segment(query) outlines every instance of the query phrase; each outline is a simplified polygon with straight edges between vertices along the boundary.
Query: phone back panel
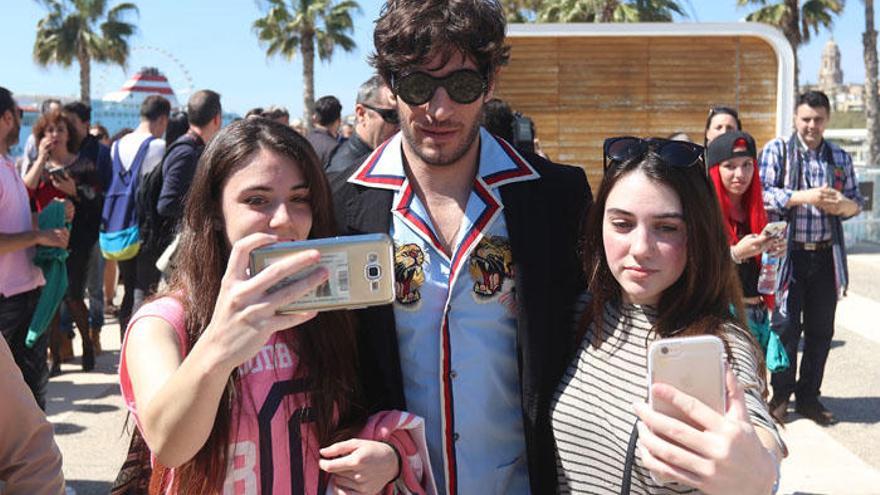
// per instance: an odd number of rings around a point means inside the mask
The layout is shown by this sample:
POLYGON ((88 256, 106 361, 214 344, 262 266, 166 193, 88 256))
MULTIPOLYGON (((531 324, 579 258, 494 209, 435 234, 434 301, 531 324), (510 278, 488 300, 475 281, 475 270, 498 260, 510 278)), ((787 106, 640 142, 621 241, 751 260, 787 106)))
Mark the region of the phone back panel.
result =
MULTIPOLYGON (((388 304, 394 301, 394 283, 393 244, 386 234, 369 234, 364 235, 279 243, 255 250, 251 254, 251 273, 255 274, 285 256, 308 249, 317 249, 321 254, 319 265, 325 267, 329 272, 329 280, 294 303, 283 307, 279 312, 284 313, 311 310, 355 309, 375 305, 388 304)), ((311 269, 287 277, 281 284, 285 285, 300 280, 315 270, 311 269)), ((273 286, 270 291, 279 289, 273 286)))
MULTIPOLYGON (((725 409, 724 347, 721 340, 714 336, 696 336, 658 340, 651 344, 648 355, 649 383, 664 383, 672 386, 685 393, 694 397, 723 415, 725 409)), ((678 411, 662 403, 654 403, 649 392, 651 407, 664 414, 687 422, 678 411)))

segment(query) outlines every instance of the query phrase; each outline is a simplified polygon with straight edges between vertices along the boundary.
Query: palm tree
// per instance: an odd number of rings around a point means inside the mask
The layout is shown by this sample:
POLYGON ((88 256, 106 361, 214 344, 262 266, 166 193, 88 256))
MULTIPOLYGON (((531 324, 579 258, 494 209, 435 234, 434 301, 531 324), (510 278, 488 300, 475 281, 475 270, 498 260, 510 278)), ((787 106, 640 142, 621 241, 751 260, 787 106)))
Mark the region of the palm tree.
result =
POLYGON ((843 10, 845 0, 806 0, 801 3, 797 0, 784 0, 774 3, 770 3, 766 0, 736 0, 739 6, 754 4, 760 7, 745 18, 750 21, 761 22, 775 26, 781 29, 791 45, 795 56, 795 70, 794 91, 798 94, 799 78, 798 47, 809 42, 812 34, 818 34, 820 28, 830 28, 833 22, 833 15, 839 15, 843 10))
POLYGON ((542 22, 671 22, 676 14, 681 17, 687 17, 686 12, 676 0, 550 0, 543 3, 539 10, 538 19, 542 22))
POLYGON ((504 10, 506 18, 508 22, 522 23, 534 20, 539 9, 544 2, 543 0, 501 0, 500 2, 504 10))
POLYGON ((863 37, 863 43, 865 66, 865 98, 868 153, 866 164, 870 166, 877 166, 880 159, 880 119, 878 119, 878 105, 880 98, 878 94, 878 64, 877 41, 877 32, 874 27, 874 17, 873 0, 864 0, 866 27, 863 37))
POLYGON ((360 12, 360 5, 354 0, 342 0, 337 3, 332 0, 290 0, 290 6, 283 0, 268 0, 269 9, 266 15, 253 23, 253 28, 261 44, 266 44, 267 56, 280 55, 291 61, 298 53, 302 56, 304 89, 304 122, 311 129, 311 116, 314 110, 314 61, 316 47, 318 56, 324 61, 330 60, 337 46, 349 53, 357 46, 349 34, 353 32, 352 10, 360 12))
POLYGON ((124 68, 129 56, 128 40, 136 30, 136 25, 123 21, 127 13, 138 13, 137 7, 132 3, 121 3, 108 10, 108 0, 38 0, 48 9, 48 14, 37 23, 37 30, 33 53, 35 61, 40 65, 58 64, 64 67, 69 67, 75 58, 80 68, 80 99, 84 102, 90 102, 90 71, 92 61, 116 63, 124 68))

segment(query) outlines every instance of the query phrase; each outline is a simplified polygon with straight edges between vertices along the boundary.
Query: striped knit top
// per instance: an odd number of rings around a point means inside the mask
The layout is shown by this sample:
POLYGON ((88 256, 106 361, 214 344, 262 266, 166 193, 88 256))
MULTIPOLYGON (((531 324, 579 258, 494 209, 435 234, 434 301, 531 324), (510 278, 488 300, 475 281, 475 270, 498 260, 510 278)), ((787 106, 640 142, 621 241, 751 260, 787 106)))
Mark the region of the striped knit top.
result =
MULTIPOLYGON (((598 349, 590 345, 595 328, 591 326, 561 381, 552 404, 551 417, 556 446, 559 489, 561 493, 619 494, 627 448, 636 417, 632 403, 647 400, 647 348, 654 336, 649 332, 657 315, 655 309, 648 306, 608 304, 605 309, 603 330, 607 338, 598 349)), ((757 373, 757 364, 743 330, 731 324, 722 336, 732 355, 732 370, 745 389, 747 407, 753 424, 765 428, 774 434, 781 450, 785 449, 761 395, 764 377, 757 373)), ((631 494, 698 493, 682 485, 660 486, 652 480, 637 449, 632 475, 631 494)), ((580 306, 585 307, 587 303, 583 299, 580 306)))

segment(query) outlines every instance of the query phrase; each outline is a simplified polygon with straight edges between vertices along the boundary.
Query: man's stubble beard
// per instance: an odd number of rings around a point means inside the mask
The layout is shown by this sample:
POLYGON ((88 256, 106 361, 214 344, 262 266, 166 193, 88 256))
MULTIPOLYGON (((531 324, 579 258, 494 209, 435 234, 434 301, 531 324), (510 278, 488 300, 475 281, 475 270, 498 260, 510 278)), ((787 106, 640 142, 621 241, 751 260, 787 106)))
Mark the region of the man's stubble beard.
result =
POLYGON ((18 144, 19 140, 20 129, 20 125, 15 125, 10 129, 9 133, 5 138, 6 144, 8 149, 10 149, 17 144, 18 144))
POLYGON ((447 166, 456 163, 460 158, 466 154, 475 141, 479 133, 480 126, 478 121, 474 121, 465 136, 463 141, 448 154, 443 154, 441 151, 437 156, 431 157, 423 153, 415 138, 411 133, 411 127, 401 124, 400 128, 404 138, 414 152, 425 164, 435 166, 447 166))

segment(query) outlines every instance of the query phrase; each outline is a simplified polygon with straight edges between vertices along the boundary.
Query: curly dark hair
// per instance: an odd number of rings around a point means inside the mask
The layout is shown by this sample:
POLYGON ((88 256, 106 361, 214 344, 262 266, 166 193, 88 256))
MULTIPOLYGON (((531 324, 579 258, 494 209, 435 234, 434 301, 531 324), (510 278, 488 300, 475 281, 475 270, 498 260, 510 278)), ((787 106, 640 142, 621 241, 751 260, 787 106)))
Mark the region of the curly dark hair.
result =
POLYGON ((509 61, 510 47, 504 43, 506 23, 502 7, 496 0, 388 0, 382 10, 374 32, 375 51, 370 57, 370 63, 390 87, 393 76, 401 74, 409 68, 426 63, 434 53, 442 54, 445 62, 457 53, 474 60, 480 71, 488 80, 492 78, 496 69, 509 61))

